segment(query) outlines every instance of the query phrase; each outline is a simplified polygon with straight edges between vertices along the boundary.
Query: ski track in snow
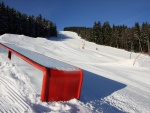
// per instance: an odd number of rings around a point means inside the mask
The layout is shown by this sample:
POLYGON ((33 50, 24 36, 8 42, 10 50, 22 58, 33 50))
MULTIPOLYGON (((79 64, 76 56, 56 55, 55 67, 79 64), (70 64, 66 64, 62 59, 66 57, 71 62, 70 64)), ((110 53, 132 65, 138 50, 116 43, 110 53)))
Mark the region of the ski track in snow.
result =
POLYGON ((17 35, 6 34, 2 36, 0 40, 9 43, 22 47, 59 60, 78 67, 83 68, 84 76, 80 102, 79 100, 73 99, 69 101, 65 102, 41 102, 39 95, 36 95, 23 74, 19 73, 14 66, 7 64, 1 62, 0 67, 0 112, 5 113, 21 113, 19 112, 34 113, 52 112, 63 113, 77 113, 75 112, 84 113, 127 113, 125 112, 134 113, 150 113, 150 75, 149 77, 150 69, 150 58, 145 55, 141 55, 136 61, 134 67, 133 64, 138 55, 139 54, 129 52, 122 50, 105 46, 97 45, 93 43, 85 41, 72 32, 59 32, 58 38, 52 38, 49 40, 41 38, 34 38, 26 37, 22 35, 17 36, 17 35), (84 41, 85 49, 81 49, 84 41), (95 49, 98 48, 98 50, 95 49))
POLYGON ((24 97, 23 96, 19 94, 19 92, 16 88, 16 86, 17 84, 11 80, 13 78, 8 78, 7 74, 8 75, 9 74, 13 74, 8 72, 10 72, 10 70, 6 70, 4 69, 6 68, 1 67, 0 70, 5 70, 6 71, 1 72, 0 83, 0 93, 1 91, 0 96, 0 112, 3 113, 14 113, 29 112, 31 111, 31 109, 27 102, 26 102, 24 97), (3 93, 4 91, 4 95, 3 93))

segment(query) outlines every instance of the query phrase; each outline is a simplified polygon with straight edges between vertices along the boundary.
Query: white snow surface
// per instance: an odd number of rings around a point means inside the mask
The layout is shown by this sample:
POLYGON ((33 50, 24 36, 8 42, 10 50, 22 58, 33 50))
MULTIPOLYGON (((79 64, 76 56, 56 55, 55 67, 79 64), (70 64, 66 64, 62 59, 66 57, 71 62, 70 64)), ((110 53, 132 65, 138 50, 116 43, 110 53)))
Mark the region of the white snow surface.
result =
POLYGON ((48 68, 55 68, 63 70, 74 70, 77 68, 73 66, 63 62, 56 60, 55 59, 44 55, 33 51, 31 51, 27 49, 20 47, 19 47, 16 45, 8 43, 1 43, 8 47, 25 56, 35 62, 39 64, 48 68))
POLYGON ((26 74, 21 71, 14 65, 6 61, 0 56, 0 113, 127 113, 125 112, 134 113, 150 113, 150 57, 144 54, 134 53, 129 52, 124 50, 96 44, 91 42, 86 41, 79 37, 76 33, 67 31, 59 31, 57 37, 47 39, 38 37, 39 38, 33 38, 22 35, 6 34, 0 36, 0 42, 5 43, 12 44, 16 46, 42 54, 42 55, 50 57, 74 66, 83 69, 84 75, 81 96, 80 100, 74 99, 68 101, 50 102, 41 102, 40 95, 36 93, 27 78, 26 74), (85 48, 82 49, 83 44, 85 48))

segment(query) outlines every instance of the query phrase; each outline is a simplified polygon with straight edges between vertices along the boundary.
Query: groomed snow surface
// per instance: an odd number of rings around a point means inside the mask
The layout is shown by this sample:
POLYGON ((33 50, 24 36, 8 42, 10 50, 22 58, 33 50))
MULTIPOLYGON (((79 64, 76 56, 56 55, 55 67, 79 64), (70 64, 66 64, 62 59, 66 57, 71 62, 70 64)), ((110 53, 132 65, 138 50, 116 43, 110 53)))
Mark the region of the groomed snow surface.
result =
POLYGON ((80 100, 73 99, 68 101, 62 102, 40 102, 40 95, 36 93, 33 87, 31 87, 31 83, 28 77, 25 73, 19 70, 16 65, 12 64, 9 62, 4 61, 0 55, 0 113, 65 113, 122 113, 126 112, 133 113, 150 113, 150 57, 143 54, 127 52, 127 51, 110 47, 99 45, 84 40, 75 33, 66 31, 62 31, 58 33, 58 37, 56 38, 44 39, 46 38, 33 38, 21 35, 7 34, 0 36, 0 42, 12 44, 19 47, 40 53, 41 54, 64 62, 83 69, 84 75, 81 96, 80 100), (82 49, 83 44, 85 48, 82 49))

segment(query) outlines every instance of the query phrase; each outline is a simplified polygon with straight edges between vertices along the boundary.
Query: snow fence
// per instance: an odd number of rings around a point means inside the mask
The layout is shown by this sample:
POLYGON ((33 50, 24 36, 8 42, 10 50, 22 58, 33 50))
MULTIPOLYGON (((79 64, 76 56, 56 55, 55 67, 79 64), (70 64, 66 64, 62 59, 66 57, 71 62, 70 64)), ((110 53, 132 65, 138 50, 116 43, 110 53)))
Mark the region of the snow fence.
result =
POLYGON ((81 88, 82 86, 83 72, 81 69, 65 63, 54 59, 35 52, 19 47, 16 45, 5 43, 0 43, 0 54, 2 58, 6 61, 10 62, 18 67, 20 72, 21 71, 27 76, 28 76, 31 86, 35 91, 37 94, 41 94, 41 101, 66 101, 74 98, 79 99, 80 99, 81 88))

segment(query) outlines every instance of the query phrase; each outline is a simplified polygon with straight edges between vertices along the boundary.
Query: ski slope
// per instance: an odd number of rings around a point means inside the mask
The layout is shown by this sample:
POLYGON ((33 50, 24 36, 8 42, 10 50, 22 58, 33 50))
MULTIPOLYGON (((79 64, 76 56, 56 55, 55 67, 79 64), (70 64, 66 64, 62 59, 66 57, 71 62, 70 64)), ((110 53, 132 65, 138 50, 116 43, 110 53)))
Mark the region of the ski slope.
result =
POLYGON ((14 65, 8 62, 4 61, 2 57, 0 57, 0 112, 5 113, 18 113, 22 112, 31 113, 62 113, 66 112, 71 113, 108 113, 122 113, 126 112, 135 113, 150 113, 150 74, 150 57, 146 55, 142 54, 128 52, 124 50, 114 48, 95 44, 84 40, 79 37, 76 33, 67 31, 59 31, 57 39, 56 37, 48 39, 37 37, 39 38, 33 38, 22 35, 6 34, 0 36, 0 42, 8 43, 20 47, 33 51, 37 52, 41 54, 67 63, 83 69, 84 75, 81 96, 80 100, 73 99, 68 101, 62 102, 40 102, 40 95, 36 93, 27 77, 25 73, 21 71, 14 65), (85 49, 81 49, 84 44, 85 49))

